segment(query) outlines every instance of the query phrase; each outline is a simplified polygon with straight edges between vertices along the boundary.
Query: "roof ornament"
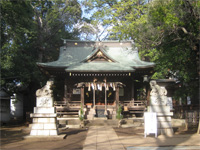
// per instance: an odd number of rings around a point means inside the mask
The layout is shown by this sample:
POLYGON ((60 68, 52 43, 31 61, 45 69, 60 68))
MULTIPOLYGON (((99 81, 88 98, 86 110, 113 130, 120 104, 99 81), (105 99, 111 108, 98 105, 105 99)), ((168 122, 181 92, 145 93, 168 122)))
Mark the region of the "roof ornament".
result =
POLYGON ((63 39, 63 44, 66 44, 67 39, 65 39, 61 38, 62 41, 63 39))
POLYGON ((100 50, 97 54, 98 57, 102 57, 103 55, 101 51, 100 50))
POLYGON ((65 51, 66 49, 66 41, 68 40, 61 38, 62 41, 63 39, 64 49, 65 51))
POLYGON ((65 39, 63 43, 66 44, 66 40, 65 39))

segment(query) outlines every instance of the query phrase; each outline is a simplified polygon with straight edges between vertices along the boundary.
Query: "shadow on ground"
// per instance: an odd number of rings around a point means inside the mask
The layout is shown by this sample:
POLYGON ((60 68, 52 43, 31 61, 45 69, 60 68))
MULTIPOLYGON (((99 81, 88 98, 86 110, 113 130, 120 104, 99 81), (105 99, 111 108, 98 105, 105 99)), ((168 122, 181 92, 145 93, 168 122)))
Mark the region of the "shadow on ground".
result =
POLYGON ((68 129, 60 131, 60 134, 64 135, 65 139, 57 138, 25 138, 24 140, 24 136, 29 135, 30 131, 26 126, 22 125, 17 125, 19 126, 2 126, 0 132, 1 130, 1 144, 0 149, 13 149, 17 150, 18 149, 22 150, 33 149, 59 149, 83 149, 83 145, 87 134, 87 129, 84 128, 80 129, 68 129))

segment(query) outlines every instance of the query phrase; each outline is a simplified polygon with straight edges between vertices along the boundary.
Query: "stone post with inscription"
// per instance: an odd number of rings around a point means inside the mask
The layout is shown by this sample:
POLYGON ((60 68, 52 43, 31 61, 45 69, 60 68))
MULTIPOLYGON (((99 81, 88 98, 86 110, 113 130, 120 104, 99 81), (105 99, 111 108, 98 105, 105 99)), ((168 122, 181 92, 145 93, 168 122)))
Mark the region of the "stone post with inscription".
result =
POLYGON ((166 91, 165 87, 161 87, 157 84, 155 80, 152 80, 150 83, 151 89, 152 89, 150 93, 150 106, 148 106, 148 111, 151 112, 155 112, 157 113, 157 117, 158 125, 157 123, 158 130, 158 134, 166 135, 170 136, 174 134, 171 122, 171 116, 173 116, 173 112, 170 112, 170 106, 167 106, 167 89, 166 91))
POLYGON ((42 88, 37 90, 36 93, 36 107, 34 107, 34 113, 30 114, 30 117, 33 118, 33 123, 31 127, 31 130, 30 135, 33 136, 53 136, 58 135, 58 132, 56 122, 56 118, 57 116, 55 112, 55 107, 53 107, 53 97, 51 87, 53 85, 53 81, 47 81, 46 85, 42 88))

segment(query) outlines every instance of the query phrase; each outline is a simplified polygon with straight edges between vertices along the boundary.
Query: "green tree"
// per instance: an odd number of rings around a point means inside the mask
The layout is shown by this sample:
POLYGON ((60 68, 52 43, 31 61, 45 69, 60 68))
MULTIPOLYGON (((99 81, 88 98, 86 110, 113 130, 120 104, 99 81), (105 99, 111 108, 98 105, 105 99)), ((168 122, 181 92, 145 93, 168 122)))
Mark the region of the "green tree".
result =
MULTIPOLYGON (((35 47, 38 51, 38 61, 40 62, 45 61, 49 61, 52 59, 53 53, 55 54, 55 49, 60 50, 57 48, 61 45, 61 41, 60 38, 73 39, 78 37, 78 33, 73 31, 73 27, 81 18, 81 13, 82 15, 80 4, 75 0, 69 0, 65 1, 61 0, 53 1, 45 0, 43 1, 31 1, 30 4, 33 10, 34 14, 34 23, 36 26, 35 30, 37 34, 37 40, 35 44, 35 47), (52 55, 47 55, 50 54, 52 55)), ((57 58, 59 56, 58 55, 54 55, 53 59, 57 58)), ((56 53, 58 54, 58 50, 56 53)))
POLYGON ((35 90, 41 87, 40 82, 45 82, 46 78, 41 74, 37 66, 36 67, 36 62, 47 61, 51 61, 57 59, 59 52, 59 48, 62 43, 61 38, 76 39, 78 38, 78 32, 73 29, 74 24, 76 24, 81 17, 81 9, 80 5, 77 1, 69 0, 65 1, 61 0, 55 1, 50 1, 46 0, 42 1, 28 1, 24 0, 16 1, 8 0, 0 1, 1 7, 1 65, 0 63, 1 71, 1 87, 5 87, 10 90, 11 93, 22 89, 22 87, 32 94, 27 94, 34 100, 35 90))
POLYGON ((193 96, 197 92, 198 86, 199 56, 198 52, 200 35, 199 34, 199 16, 200 2, 192 0, 157 0, 151 1, 141 0, 111 1, 87 0, 85 4, 88 6, 88 10, 93 9, 94 13, 92 17, 96 22, 102 21, 105 25, 109 24, 113 26, 111 30, 112 36, 111 38, 120 39, 118 40, 130 39, 134 40, 139 50, 140 56, 147 61, 153 61, 157 64, 155 68, 155 72, 152 78, 154 79, 161 78, 165 78, 171 76, 173 76, 180 81, 180 91, 177 91, 177 96, 186 98, 186 96, 193 96), (186 93, 184 94, 178 94, 180 93, 186 93))
MULTIPOLYGON (((157 72, 162 72, 163 71, 162 75, 165 76, 168 74, 175 76, 180 82, 180 91, 177 91, 178 96, 184 98, 188 95, 192 97, 198 93, 198 83, 199 59, 199 52, 198 54, 200 36, 199 31, 199 25, 200 27, 199 18, 199 14, 200 2, 191 0, 185 1, 186 0, 163 1, 159 0, 154 2, 149 6, 149 10, 147 19, 147 23, 151 24, 152 28, 157 34, 156 38, 153 37, 153 34, 150 34, 149 38, 153 42, 150 42, 150 48, 155 48, 158 56, 156 56, 155 62, 157 62, 157 72)), ((151 56, 152 54, 151 50, 146 52, 147 56, 151 56)))
POLYGON ((126 0, 112 1, 110 2, 106 0, 102 1, 96 0, 87 0, 88 11, 94 6, 96 11, 95 11, 93 16, 96 21, 100 20, 104 22, 104 24, 109 24, 113 26, 111 31, 113 37, 120 40, 125 39, 130 39, 134 40, 139 50, 140 55, 143 59, 153 61, 156 63, 155 72, 152 79, 165 78, 170 76, 176 78, 179 82, 179 87, 175 94, 177 100, 180 96, 185 101, 187 96, 192 97, 192 103, 198 103, 199 84, 200 78, 199 49, 200 33, 199 35, 200 17, 200 1, 196 0, 126 0))

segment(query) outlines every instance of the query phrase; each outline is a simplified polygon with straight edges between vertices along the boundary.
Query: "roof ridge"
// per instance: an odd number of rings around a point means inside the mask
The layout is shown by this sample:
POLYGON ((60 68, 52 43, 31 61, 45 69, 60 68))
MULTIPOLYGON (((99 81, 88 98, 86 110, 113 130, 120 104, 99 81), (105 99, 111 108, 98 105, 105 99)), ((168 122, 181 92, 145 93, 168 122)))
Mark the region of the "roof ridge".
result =
POLYGON ((96 56, 94 55, 98 53, 98 51, 100 51, 109 59, 113 62, 119 62, 114 59, 108 54, 107 53, 104 49, 102 45, 100 47, 99 45, 96 49, 95 47, 95 50, 84 59, 81 61, 80 60, 81 63, 85 62, 94 56, 96 56))

